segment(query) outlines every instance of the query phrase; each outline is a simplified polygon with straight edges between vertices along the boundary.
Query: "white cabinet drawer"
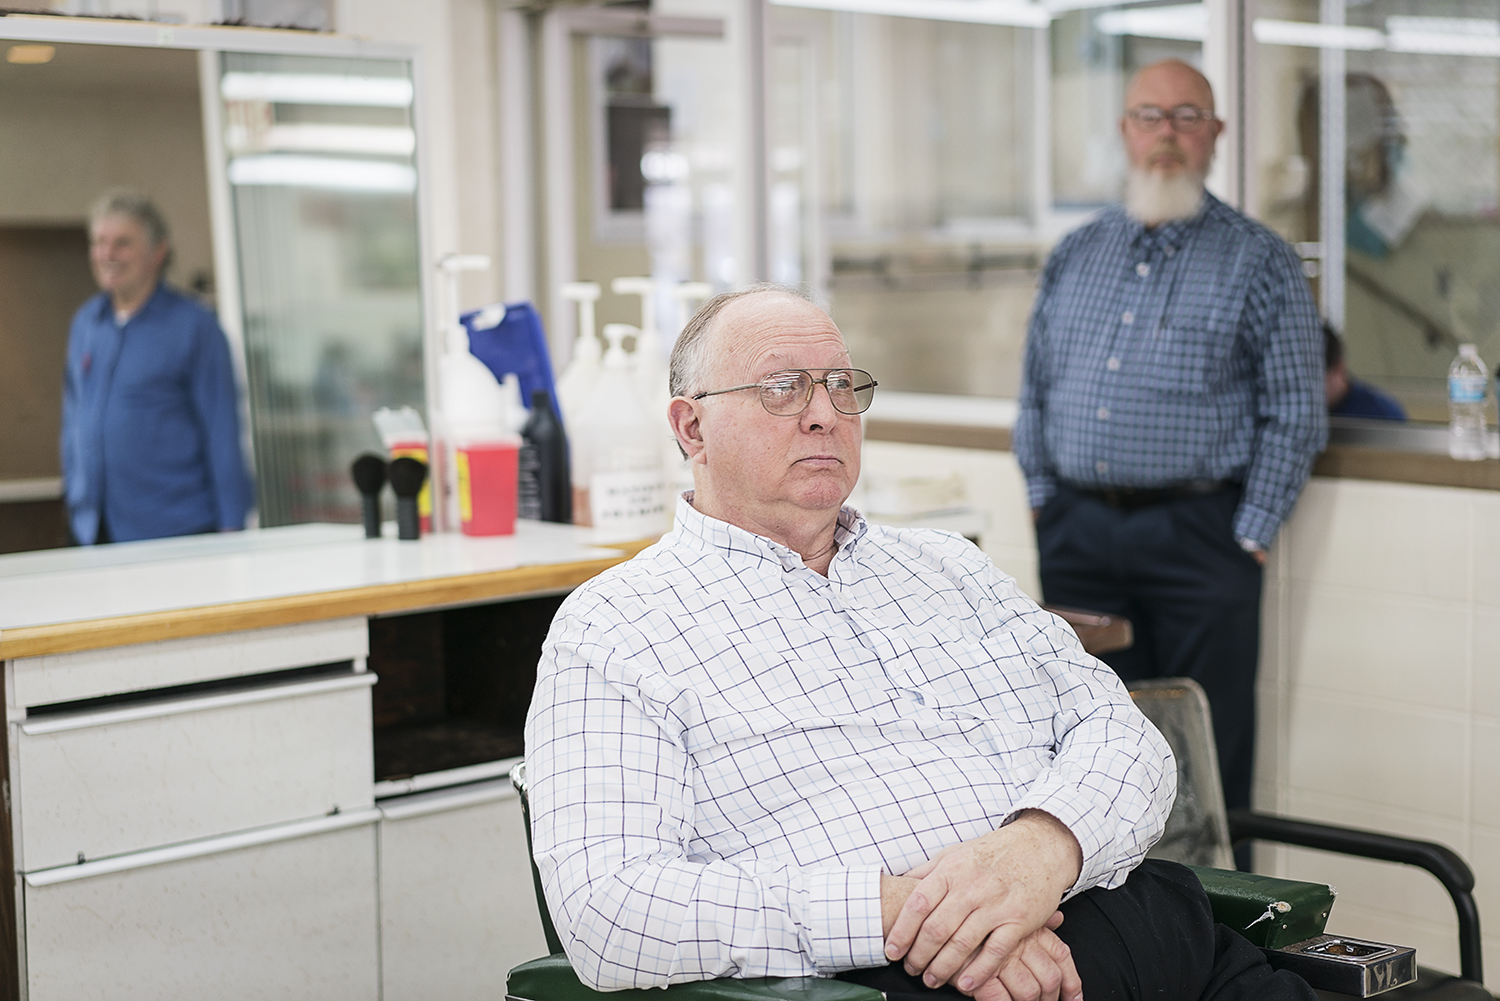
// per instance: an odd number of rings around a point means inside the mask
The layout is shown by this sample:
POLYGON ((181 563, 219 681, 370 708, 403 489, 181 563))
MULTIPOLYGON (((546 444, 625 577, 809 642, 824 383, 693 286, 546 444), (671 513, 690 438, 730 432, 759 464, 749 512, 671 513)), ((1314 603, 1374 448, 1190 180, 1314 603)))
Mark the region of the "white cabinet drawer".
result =
POLYGON ((349 673, 225 693, 84 712, 33 717, 12 726, 16 784, 17 868, 27 872, 57 866, 284 822, 369 807, 373 801, 370 686, 376 679, 369 673, 349 673))
POLYGON ((168 640, 94 650, 20 658, 9 662, 8 706, 13 712, 35 706, 269 672, 316 664, 365 659, 368 654, 368 626, 363 616, 321 622, 261 628, 217 635, 168 640))
POLYGON ((381 802, 380 871, 383 1001, 482 1001, 498 997, 510 968, 548 952, 538 912, 520 803, 508 779, 381 802))
POLYGON ((23 884, 27 982, 30 1001, 184 1001, 285 998, 325 1001, 374 1001, 379 995, 374 809, 260 833, 260 839, 214 839, 191 847, 196 854, 163 862, 160 851, 72 868, 58 882, 48 882, 57 872, 29 875, 23 884))

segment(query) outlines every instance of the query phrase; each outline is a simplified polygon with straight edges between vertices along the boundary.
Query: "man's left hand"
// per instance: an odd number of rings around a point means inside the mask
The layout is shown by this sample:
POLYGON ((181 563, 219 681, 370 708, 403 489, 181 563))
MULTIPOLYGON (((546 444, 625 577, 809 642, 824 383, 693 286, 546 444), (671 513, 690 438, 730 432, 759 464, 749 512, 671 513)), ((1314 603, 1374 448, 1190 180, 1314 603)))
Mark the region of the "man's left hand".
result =
POLYGON ((904 958, 908 974, 921 974, 928 987, 949 982, 968 995, 987 987, 1016 948, 1053 917, 1063 894, 1077 880, 1083 857, 1076 838, 1059 820, 1043 812, 1028 809, 1012 823, 993 832, 946 849, 907 875, 919 880, 897 914, 886 936, 886 956, 892 960, 904 958))

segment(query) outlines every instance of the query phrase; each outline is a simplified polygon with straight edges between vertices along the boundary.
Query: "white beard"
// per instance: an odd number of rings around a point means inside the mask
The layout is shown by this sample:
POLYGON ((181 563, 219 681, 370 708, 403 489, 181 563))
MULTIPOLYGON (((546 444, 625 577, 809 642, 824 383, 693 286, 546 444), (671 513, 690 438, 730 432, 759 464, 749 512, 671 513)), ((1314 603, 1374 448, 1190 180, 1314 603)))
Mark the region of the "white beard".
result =
POLYGON ((1152 171, 1131 167, 1128 173, 1125 192, 1125 209, 1128 215, 1150 228, 1170 221, 1193 218, 1200 211, 1206 178, 1183 170, 1169 176, 1152 171))

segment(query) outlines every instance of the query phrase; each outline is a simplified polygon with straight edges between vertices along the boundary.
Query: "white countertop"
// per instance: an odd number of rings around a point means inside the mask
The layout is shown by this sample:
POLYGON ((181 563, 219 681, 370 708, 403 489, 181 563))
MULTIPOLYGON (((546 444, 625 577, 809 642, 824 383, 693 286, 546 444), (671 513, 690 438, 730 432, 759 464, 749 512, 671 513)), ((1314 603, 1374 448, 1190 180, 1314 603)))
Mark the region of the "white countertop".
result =
POLYGON ((388 523, 386 538, 365 541, 361 526, 314 524, 214 535, 43 551, 0 556, 0 630, 351 590, 541 566, 620 558, 620 551, 591 546, 592 529, 520 520, 513 536, 471 537, 449 533, 429 535, 411 543, 396 540, 388 523))

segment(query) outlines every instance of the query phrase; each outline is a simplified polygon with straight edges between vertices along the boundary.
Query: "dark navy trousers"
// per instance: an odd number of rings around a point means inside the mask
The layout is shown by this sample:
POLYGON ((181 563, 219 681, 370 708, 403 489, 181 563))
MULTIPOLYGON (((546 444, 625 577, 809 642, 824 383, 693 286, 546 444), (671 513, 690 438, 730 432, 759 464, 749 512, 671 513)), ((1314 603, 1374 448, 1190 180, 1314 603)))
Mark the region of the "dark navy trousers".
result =
POLYGON ((1232 521, 1240 496, 1239 488, 1229 484, 1214 493, 1175 497, 1133 509, 1115 508, 1099 498, 1062 485, 1052 500, 1040 510, 1037 522, 1040 580, 1045 600, 1050 604, 1123 615, 1133 622, 1134 646, 1102 657, 1125 682, 1162 677, 1191 677, 1204 687, 1212 710, 1217 751, 1227 808, 1246 808, 1250 806, 1255 730, 1255 683, 1258 662, 1262 568, 1233 538, 1232 521))
MULTIPOLYGON (((1210 904, 1196 876, 1185 867, 1171 862, 1147 859, 1116 890, 1091 889, 1060 905, 1066 919, 1056 933, 1069 947, 1082 982, 1085 1001, 1315 1001, 1314 991, 1292 973, 1272 970, 1260 949, 1232 930, 1213 921, 1210 904)), ((838 974, 840 979, 883 990, 890 1001, 958 1001, 964 997, 951 986, 928 990, 918 977, 907 976, 899 962, 887 966, 838 974)))

